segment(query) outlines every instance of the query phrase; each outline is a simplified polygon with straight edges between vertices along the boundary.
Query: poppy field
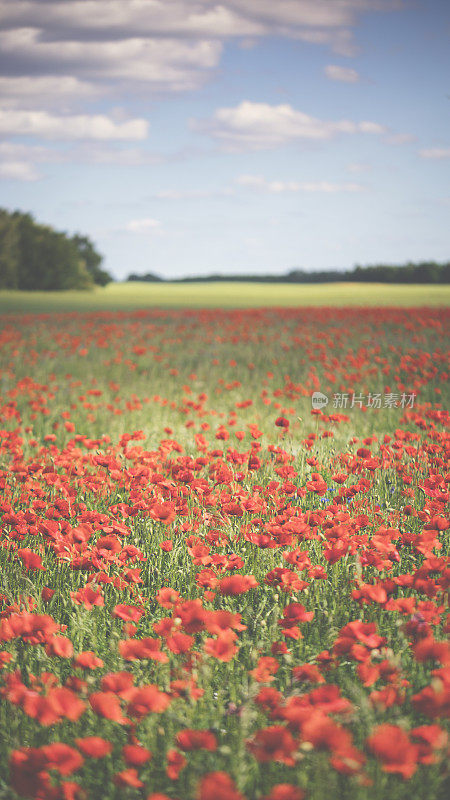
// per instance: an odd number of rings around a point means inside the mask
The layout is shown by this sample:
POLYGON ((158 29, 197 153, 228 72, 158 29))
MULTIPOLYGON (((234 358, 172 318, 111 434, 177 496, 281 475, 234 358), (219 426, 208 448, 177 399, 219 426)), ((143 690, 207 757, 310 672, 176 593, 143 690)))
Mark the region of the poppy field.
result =
POLYGON ((161 309, 9 315, 0 322, 0 800, 327 800, 331 797, 361 800, 445 799, 448 786, 450 664, 448 612, 449 562, 449 310, 444 308, 274 308, 257 309, 161 309), (312 393, 323 392, 329 403, 312 409, 312 393))

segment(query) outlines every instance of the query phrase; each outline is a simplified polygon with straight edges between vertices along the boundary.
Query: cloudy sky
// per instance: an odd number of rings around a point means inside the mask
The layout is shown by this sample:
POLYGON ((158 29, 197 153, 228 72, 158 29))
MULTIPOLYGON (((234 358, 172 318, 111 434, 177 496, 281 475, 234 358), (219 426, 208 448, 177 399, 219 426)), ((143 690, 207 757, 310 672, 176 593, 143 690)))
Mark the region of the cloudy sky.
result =
POLYGON ((424 259, 449 260, 450 241, 450 6, 447 0, 45 0, 0 0, 0 206, 32 212, 36 219, 63 231, 88 233, 105 257, 105 266, 119 279, 131 272, 154 271, 166 277, 221 272, 283 272, 296 267, 311 269, 424 259))

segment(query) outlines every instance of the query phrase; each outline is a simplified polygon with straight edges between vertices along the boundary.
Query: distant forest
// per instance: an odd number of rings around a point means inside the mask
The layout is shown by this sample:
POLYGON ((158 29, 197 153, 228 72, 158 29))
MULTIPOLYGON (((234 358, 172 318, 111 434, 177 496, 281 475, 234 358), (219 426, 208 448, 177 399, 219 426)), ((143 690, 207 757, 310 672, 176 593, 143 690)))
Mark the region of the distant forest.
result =
POLYGON ((148 273, 140 275, 133 273, 128 276, 127 281, 186 283, 191 282, 217 282, 224 281, 279 283, 311 283, 334 282, 376 282, 383 283, 444 284, 450 283, 450 262, 440 264, 433 261, 415 263, 409 262, 403 265, 389 265, 381 264, 363 267, 358 265, 351 270, 341 271, 335 269, 313 272, 297 269, 281 275, 256 274, 241 274, 235 275, 211 274, 206 276, 188 277, 176 279, 165 279, 153 273, 148 273))
MULTIPOLYGON (((11 212, 0 208, 0 289, 37 290, 44 291, 78 289, 90 289, 97 285, 104 286, 114 280, 101 266, 103 259, 89 238, 80 234, 72 236, 36 222, 31 214, 18 211, 11 212)), ((282 275, 266 274, 214 274, 173 279, 165 279, 154 273, 130 274, 126 281, 161 282, 179 283, 232 281, 245 282, 283 283, 362 282, 432 284, 450 284, 450 262, 442 263, 424 261, 417 263, 410 262, 403 265, 391 265, 355 266, 352 270, 342 271, 335 269, 314 272, 296 268, 282 275)))
POLYGON ((112 281, 112 277, 100 266, 103 260, 88 237, 79 234, 69 237, 66 233, 55 231, 49 226, 38 224, 30 214, 25 214, 18 211, 12 212, 0 208, 0 289, 45 290, 90 289, 96 284, 103 286, 112 281))

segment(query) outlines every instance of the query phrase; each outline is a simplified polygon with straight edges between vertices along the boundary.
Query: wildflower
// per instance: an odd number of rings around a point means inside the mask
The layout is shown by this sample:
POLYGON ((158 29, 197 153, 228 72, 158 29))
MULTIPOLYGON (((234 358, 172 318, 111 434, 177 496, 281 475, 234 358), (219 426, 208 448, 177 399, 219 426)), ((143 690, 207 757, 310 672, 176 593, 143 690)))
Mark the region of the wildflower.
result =
POLYGON ((376 757, 381 761, 383 771, 390 773, 396 773, 401 775, 404 779, 408 779, 416 772, 419 753, 419 749, 418 745, 413 744, 405 731, 397 726, 389 724, 383 724, 378 726, 367 740, 369 748, 376 757))
POLYGON ((98 736, 91 736, 89 737, 79 738, 75 739, 75 743, 78 749, 82 752, 84 756, 92 758, 102 758, 112 752, 113 747, 112 743, 98 736))

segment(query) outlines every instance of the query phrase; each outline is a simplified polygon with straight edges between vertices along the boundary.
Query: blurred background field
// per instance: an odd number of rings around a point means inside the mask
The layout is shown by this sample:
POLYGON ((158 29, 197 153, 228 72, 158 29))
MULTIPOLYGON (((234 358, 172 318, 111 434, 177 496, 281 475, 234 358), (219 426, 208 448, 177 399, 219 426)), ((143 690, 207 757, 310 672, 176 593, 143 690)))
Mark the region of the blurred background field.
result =
POLYGON ((405 307, 450 306, 450 285, 439 285, 356 283, 303 284, 226 282, 172 283, 114 283, 88 291, 60 291, 56 292, 20 291, 0 291, 0 314, 17 313, 43 313, 68 311, 125 310, 152 307, 217 308, 329 306, 400 306, 405 307))

